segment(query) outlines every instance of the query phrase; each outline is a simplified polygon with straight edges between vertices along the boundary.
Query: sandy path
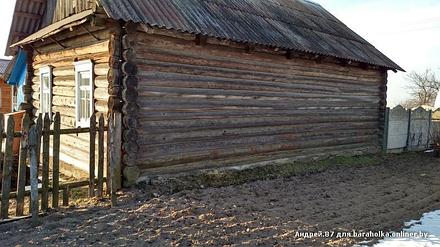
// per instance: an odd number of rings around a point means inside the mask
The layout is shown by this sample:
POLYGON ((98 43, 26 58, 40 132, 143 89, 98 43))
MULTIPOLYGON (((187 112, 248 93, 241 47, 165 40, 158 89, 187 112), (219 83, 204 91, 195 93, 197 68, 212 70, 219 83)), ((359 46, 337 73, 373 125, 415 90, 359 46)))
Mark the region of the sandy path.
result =
POLYGON ((30 227, 28 220, 0 226, 0 246, 36 245, 82 246, 87 245, 171 246, 204 246, 237 245, 288 246, 293 244, 306 246, 337 245, 341 246, 350 245, 365 240, 345 238, 340 239, 322 238, 303 239, 295 237, 296 231, 378 231, 399 230, 405 221, 420 218, 421 214, 436 209, 440 209, 440 161, 422 154, 391 156, 383 165, 331 170, 322 173, 288 178, 254 182, 236 186, 185 191, 172 195, 166 195, 150 200, 131 191, 124 198, 120 198, 120 207, 111 209, 104 207, 89 207, 74 209, 63 209, 44 218, 44 224, 36 229, 30 227))

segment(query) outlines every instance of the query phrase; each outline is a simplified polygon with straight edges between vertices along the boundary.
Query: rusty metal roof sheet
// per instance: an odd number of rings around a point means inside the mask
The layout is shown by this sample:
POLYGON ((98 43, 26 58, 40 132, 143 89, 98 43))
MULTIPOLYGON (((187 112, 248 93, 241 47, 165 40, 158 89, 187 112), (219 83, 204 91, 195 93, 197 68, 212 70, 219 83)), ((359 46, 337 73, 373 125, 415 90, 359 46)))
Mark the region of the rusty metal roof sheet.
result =
POLYGON ((156 0, 101 0, 104 9, 111 18, 118 20, 130 21, 147 24, 153 27, 169 29, 178 31, 205 35, 216 38, 261 45, 351 60, 403 71, 403 69, 350 29, 320 5, 306 0, 156 0))

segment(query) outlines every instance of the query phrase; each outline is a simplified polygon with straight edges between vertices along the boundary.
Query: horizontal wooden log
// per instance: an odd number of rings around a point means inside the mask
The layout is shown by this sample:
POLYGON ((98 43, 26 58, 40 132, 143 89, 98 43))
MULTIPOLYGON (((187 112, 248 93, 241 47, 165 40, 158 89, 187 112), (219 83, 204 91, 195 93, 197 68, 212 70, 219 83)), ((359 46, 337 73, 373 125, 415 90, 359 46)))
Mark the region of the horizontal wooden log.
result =
POLYGON ((243 50, 216 45, 194 47, 192 41, 138 33, 124 36, 125 45, 131 44, 124 54, 126 58, 136 61, 136 71, 129 66, 123 72, 136 75, 132 80, 124 79, 124 86, 135 85, 122 95, 127 102, 122 110, 130 115, 124 118, 124 124, 139 131, 124 131, 124 148, 130 152, 124 158, 126 165, 135 162, 145 169, 154 171, 158 167, 181 166, 197 163, 201 167, 204 162, 232 157, 262 156, 285 152, 286 156, 302 150, 321 148, 338 152, 344 147, 378 150, 380 135, 380 106, 383 100, 381 86, 384 80, 382 70, 358 68, 353 66, 342 66, 325 61, 321 63, 304 59, 280 59, 279 55, 264 53, 243 54, 243 50))
POLYGON ((71 57, 76 57, 85 56, 90 58, 92 54, 94 54, 102 52, 108 52, 108 47, 109 41, 103 41, 98 43, 89 45, 88 46, 78 47, 61 51, 52 52, 48 53, 43 53, 36 56, 35 55, 34 62, 36 62, 47 61, 54 57, 62 58, 71 57))
POLYGON ((230 156, 228 158, 204 160, 187 163, 180 163, 176 164, 159 166, 155 168, 152 168, 145 164, 141 163, 137 164, 142 170, 141 178, 143 175, 148 176, 163 174, 169 174, 181 172, 186 172, 202 168, 206 169, 207 168, 234 166, 245 165, 280 159, 279 162, 290 162, 307 159, 307 160, 321 158, 330 157, 328 156, 352 155, 364 153, 373 153, 377 152, 378 148, 376 145, 362 143, 360 144, 355 144, 337 145, 329 147, 310 148, 290 150, 252 155, 230 156))
POLYGON ((208 141, 213 140, 232 139, 237 137, 252 136, 264 136, 286 134, 286 135, 298 133, 313 132, 317 133, 319 132, 330 133, 334 131, 341 131, 345 130, 350 131, 357 130, 360 132, 366 130, 378 131, 378 127, 376 122, 343 122, 336 125, 331 123, 287 125, 273 126, 251 127, 247 128, 215 129, 189 131, 185 132, 178 132, 174 133, 170 131, 166 133, 158 133, 152 132, 147 129, 145 131, 139 131, 139 135, 144 135, 148 136, 148 139, 144 139, 144 142, 140 142, 140 144, 149 144, 153 145, 157 144, 176 143, 176 142, 183 143, 195 140, 203 140, 208 141))
POLYGON ((377 78, 380 72, 374 71, 363 71, 357 74, 350 74, 345 71, 339 71, 339 69, 325 69, 321 67, 314 66, 306 67, 304 65, 290 66, 278 63, 270 63, 264 62, 258 63, 254 61, 242 58, 220 57, 211 56, 198 52, 193 49, 178 51, 177 52, 173 49, 153 48, 150 46, 138 46, 136 49, 136 58, 139 60, 143 60, 147 59, 157 61, 164 61, 168 63, 191 64, 193 65, 218 67, 233 69, 238 69, 254 71, 261 71, 279 74, 283 74, 286 71, 294 71, 299 74, 306 76, 321 77, 330 77, 340 79, 363 80, 373 82, 377 82, 377 78))
MULTIPOLYGON (((293 100, 307 99, 312 100, 331 100, 365 102, 378 102, 381 100, 379 95, 343 95, 341 94, 329 96, 328 94, 322 94, 318 92, 299 92, 295 93, 289 92, 268 92, 260 91, 240 90, 208 89, 191 88, 171 87, 142 86, 140 96, 143 97, 154 96, 165 97, 178 96, 188 98, 219 98, 252 99, 284 100, 282 99, 293 100)), ((128 92, 136 92, 136 90, 131 90, 128 92)))
MULTIPOLYGON (((109 57, 109 55, 107 51, 104 52, 94 53, 92 58, 90 54, 80 55, 81 56, 74 55, 69 57, 63 56, 60 57, 58 53, 50 53, 46 54, 46 56, 50 56, 49 59, 45 60, 38 61, 34 61, 33 65, 35 70, 36 70, 36 74, 39 74, 38 70, 43 67, 45 67, 49 65, 53 67, 61 67, 72 66, 76 60, 77 61, 86 60, 91 59, 94 63, 98 64, 100 63, 105 64, 103 63, 108 63, 109 57)), ((39 55, 37 55, 35 59, 39 59, 39 55)))
POLYGON ((378 102, 363 102, 343 100, 336 100, 327 98, 317 99, 285 99, 279 100, 262 98, 264 99, 256 99, 252 100, 248 98, 242 98, 236 99, 233 97, 228 98, 224 97, 212 98, 200 97, 188 98, 175 96, 163 97, 152 96, 150 97, 139 97, 138 102, 140 106, 158 107, 162 107, 164 108, 180 106, 196 108, 199 105, 217 106, 238 107, 264 107, 278 109, 294 109, 318 107, 326 107, 330 108, 341 107, 353 107, 372 108, 378 105, 378 102))
POLYGON ((109 62, 105 63, 94 64, 94 74, 97 76, 103 76, 107 77, 107 75, 109 71, 109 67, 108 63, 109 62))
MULTIPOLYGON (((291 76, 287 74, 274 74, 261 72, 249 71, 245 71, 234 69, 213 68, 202 66, 197 66, 182 64, 176 64, 163 62, 159 62, 151 60, 143 60, 138 62, 138 67, 139 71, 139 76, 143 76, 145 72, 150 72, 155 71, 172 73, 189 74, 205 76, 211 76, 215 77, 236 79, 251 80, 281 81, 288 82, 296 78, 301 78, 299 75, 291 76)), ((312 79, 318 82, 319 78, 322 81, 341 83, 351 83, 358 82, 360 85, 362 81, 350 78, 341 79, 312 77, 301 77, 304 79, 312 79)), ((379 86, 379 81, 377 81, 377 86, 379 86)))
POLYGON ((138 158, 145 165, 143 166, 151 168, 165 165, 169 165, 186 163, 204 160, 224 158, 249 154, 258 154, 301 149, 311 148, 319 146, 320 147, 328 147, 347 144, 358 144, 371 145, 378 137, 373 135, 369 135, 367 136, 343 137, 324 139, 321 138, 316 140, 310 139, 297 141, 283 142, 280 141, 266 145, 252 146, 240 144, 230 144, 226 147, 222 146, 214 148, 194 149, 187 153, 183 150, 179 153, 174 153, 160 154, 156 153, 148 155, 147 153, 140 152, 138 158))
MULTIPOLYGON (((69 39, 64 40, 58 41, 57 39, 56 35, 52 37, 59 42, 58 43, 54 42, 49 43, 46 45, 42 45, 42 46, 37 43, 35 45, 40 53, 44 53, 55 52, 61 50, 69 50, 77 48, 81 48, 85 46, 91 46, 96 44, 102 42, 97 40, 92 36, 88 34, 81 34, 73 37, 69 39), (60 47, 61 43, 65 48, 60 47)), ((94 33, 100 40, 107 40, 108 43, 109 36, 108 31, 104 30, 100 31, 94 33)), ((106 50, 108 51, 108 45, 106 50)))
POLYGON ((60 95, 53 95, 52 102, 52 103, 54 106, 58 106, 63 107, 61 106, 72 108, 76 107, 75 106, 75 98, 71 96, 68 97, 60 95))
MULTIPOLYGON (((293 69, 298 70, 308 66, 311 69, 318 69, 316 62, 308 59, 297 59, 285 60, 279 59, 285 54, 271 54, 259 52, 252 53, 252 56, 243 56, 244 48, 234 49, 229 43, 229 47, 223 46, 218 46, 209 44, 205 46, 194 46, 194 39, 193 37, 185 41, 181 37, 177 38, 172 38, 162 35, 147 34, 139 32, 131 39, 138 44, 135 49, 141 54, 152 51, 162 55, 166 54, 181 58, 189 54, 196 58, 200 60, 206 60, 209 62, 220 60, 225 57, 230 60, 222 60, 229 61, 234 65, 242 63, 249 67, 253 65, 263 65, 269 68, 276 66, 282 69, 293 69), (299 66, 293 68, 290 66, 299 66)), ((354 71, 358 74, 377 75, 380 73, 376 70, 367 70, 359 67, 349 66, 345 67, 335 63, 327 62, 319 63, 319 69, 334 73, 345 73, 354 71)))
POLYGON ((322 81, 310 78, 298 78, 284 79, 275 82, 270 80, 241 79, 217 77, 212 76, 192 75, 179 73, 165 72, 149 72, 142 72, 138 80, 150 82, 147 84, 141 84, 141 86, 151 86, 175 88, 179 87, 182 88, 219 89, 242 90, 261 92, 281 92, 304 93, 317 93, 329 95, 335 94, 356 96, 379 95, 379 90, 376 86, 362 87, 358 85, 351 85, 340 82, 337 83, 322 81))
POLYGON ((324 107, 314 108, 290 109, 276 109, 261 107, 220 107, 201 106, 197 108, 186 107, 172 108, 160 108, 144 107, 140 109, 139 118, 143 118, 145 121, 156 120, 163 120, 167 119, 172 120, 199 119, 220 118, 254 116, 296 116, 300 117, 307 116, 319 116, 323 115, 327 116, 331 115, 336 116, 353 116, 374 115, 378 115, 380 110, 375 107, 373 108, 357 108, 353 107, 339 108, 328 108, 324 107))

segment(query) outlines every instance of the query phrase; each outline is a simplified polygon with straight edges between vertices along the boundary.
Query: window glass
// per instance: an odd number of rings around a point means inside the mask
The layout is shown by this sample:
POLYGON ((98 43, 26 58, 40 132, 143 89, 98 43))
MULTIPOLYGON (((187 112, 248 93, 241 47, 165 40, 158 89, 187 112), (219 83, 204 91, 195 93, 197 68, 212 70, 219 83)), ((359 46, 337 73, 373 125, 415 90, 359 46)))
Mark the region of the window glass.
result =
POLYGON ((93 83, 92 79, 93 67, 91 61, 84 61, 76 63, 76 106, 77 122, 77 126, 83 127, 87 127, 89 123, 89 120, 93 112, 93 83))
POLYGON ((40 77, 41 81, 41 85, 40 108, 40 112, 43 113, 51 113, 51 80, 51 72, 49 68, 43 68, 41 72, 40 77))

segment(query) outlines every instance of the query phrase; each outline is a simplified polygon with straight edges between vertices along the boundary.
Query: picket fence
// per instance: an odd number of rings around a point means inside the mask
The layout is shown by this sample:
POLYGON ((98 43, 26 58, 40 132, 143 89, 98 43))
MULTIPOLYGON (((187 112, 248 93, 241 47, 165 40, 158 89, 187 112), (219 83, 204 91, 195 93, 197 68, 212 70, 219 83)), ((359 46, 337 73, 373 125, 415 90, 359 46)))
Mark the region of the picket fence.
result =
POLYGON ((0 145, 1 149, 0 156, 2 186, 1 190, 0 223, 23 218, 32 217, 36 223, 40 214, 46 212, 49 208, 49 195, 51 195, 51 208, 59 208, 60 192, 62 195, 62 206, 68 206, 70 189, 88 186, 88 197, 102 197, 106 195, 110 196, 112 205, 116 204, 116 191, 120 184, 121 130, 121 113, 112 113, 107 120, 108 126, 104 125, 104 116, 91 115, 89 128, 60 129, 60 113, 54 113, 53 121, 47 113, 44 117, 40 114, 34 123, 26 113, 22 119, 21 132, 14 131, 15 123, 13 116, 9 116, 4 127, 4 115, 0 113, 0 145), (88 132, 90 137, 89 154, 89 179, 85 180, 65 183, 60 183, 60 135, 79 134, 88 132), (19 147, 18 166, 13 151, 14 142, 19 141, 19 147), (108 141, 107 150, 108 160, 104 165, 104 154, 105 150, 104 139, 106 130, 108 141), (24 215, 26 197, 30 198, 28 207, 30 214, 24 215), (11 200, 15 200, 15 216, 10 214, 11 200), (15 175, 17 182, 15 191, 11 191, 12 185, 12 179, 15 175), (98 138, 98 150, 94 149, 98 138), (29 169, 31 176, 26 176, 29 169), (106 189, 104 192, 104 183, 106 183, 106 189), (52 155, 49 154, 52 146, 52 155), (109 171, 104 175, 104 170, 109 171), (103 166, 107 164, 107 169, 103 166))

